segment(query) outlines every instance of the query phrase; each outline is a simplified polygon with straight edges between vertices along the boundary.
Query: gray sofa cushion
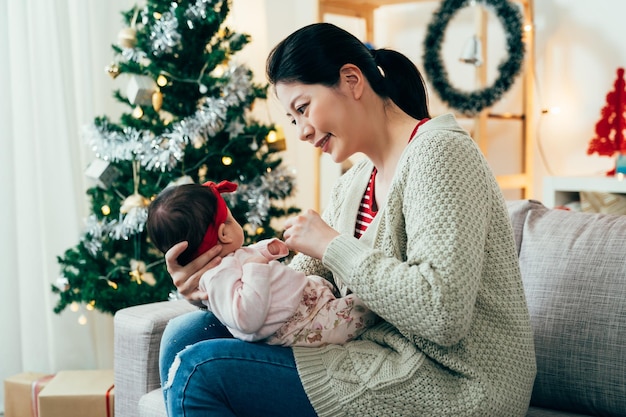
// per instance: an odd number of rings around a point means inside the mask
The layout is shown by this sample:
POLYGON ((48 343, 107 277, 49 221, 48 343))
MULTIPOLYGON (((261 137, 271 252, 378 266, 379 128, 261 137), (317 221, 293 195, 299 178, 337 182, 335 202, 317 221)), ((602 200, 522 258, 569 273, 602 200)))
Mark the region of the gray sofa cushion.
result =
POLYGON ((579 213, 545 208, 541 203, 530 201, 523 205, 509 206, 517 239, 522 238, 519 247, 520 264, 533 327, 538 368, 531 405, 595 415, 626 416, 626 216, 579 213))

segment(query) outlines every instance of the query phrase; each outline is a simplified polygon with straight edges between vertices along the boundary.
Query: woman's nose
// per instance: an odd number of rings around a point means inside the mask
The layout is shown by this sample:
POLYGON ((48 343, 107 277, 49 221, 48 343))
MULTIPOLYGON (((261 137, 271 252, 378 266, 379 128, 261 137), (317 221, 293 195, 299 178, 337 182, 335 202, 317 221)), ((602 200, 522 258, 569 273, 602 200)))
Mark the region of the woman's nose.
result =
POLYGON ((302 141, 308 141, 312 139, 313 137, 314 130, 312 126, 311 125, 307 123, 302 126, 300 130, 299 139, 302 141))

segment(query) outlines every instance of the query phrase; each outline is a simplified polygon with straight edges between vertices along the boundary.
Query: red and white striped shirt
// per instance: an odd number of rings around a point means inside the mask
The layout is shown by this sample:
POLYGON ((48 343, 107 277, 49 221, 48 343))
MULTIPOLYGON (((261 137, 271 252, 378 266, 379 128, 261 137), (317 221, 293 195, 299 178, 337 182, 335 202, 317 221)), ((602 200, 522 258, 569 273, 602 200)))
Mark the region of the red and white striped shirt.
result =
MULTIPOLYGON (((365 232, 375 217, 378 211, 375 200, 375 181, 377 170, 374 166, 368 184, 368 185, 362 198, 357 216, 354 236, 359 239, 365 232)), ((415 135, 419 127, 424 123, 430 119, 424 118, 416 125, 410 136, 409 143, 415 135)))
POLYGON ((374 191, 375 177, 377 172, 377 168, 374 168, 371 175, 365 192, 362 199, 357 216, 354 236, 359 239, 367 229, 369 225, 373 220, 377 213, 377 209, 374 209, 375 203, 375 195, 374 191))

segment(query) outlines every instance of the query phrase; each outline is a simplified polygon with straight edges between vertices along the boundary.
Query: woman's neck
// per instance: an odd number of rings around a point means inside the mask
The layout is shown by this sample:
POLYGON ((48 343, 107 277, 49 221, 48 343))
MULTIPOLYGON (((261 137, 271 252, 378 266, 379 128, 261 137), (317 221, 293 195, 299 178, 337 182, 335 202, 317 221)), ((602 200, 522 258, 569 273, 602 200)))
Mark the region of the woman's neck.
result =
POLYGON ((419 121, 399 110, 396 112, 388 112, 383 128, 378 137, 374 138, 372 147, 366 154, 373 163, 377 170, 382 180, 390 182, 394 174, 399 159, 402 153, 411 139, 411 135, 416 125, 419 121))

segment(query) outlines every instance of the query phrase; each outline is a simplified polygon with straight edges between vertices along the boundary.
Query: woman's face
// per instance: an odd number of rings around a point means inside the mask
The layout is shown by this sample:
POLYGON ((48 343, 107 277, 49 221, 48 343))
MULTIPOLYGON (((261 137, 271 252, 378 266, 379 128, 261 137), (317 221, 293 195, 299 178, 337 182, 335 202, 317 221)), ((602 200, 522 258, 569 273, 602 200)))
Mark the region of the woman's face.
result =
POLYGON ((277 97, 285 109, 288 116, 296 127, 297 134, 299 139, 310 143, 324 152, 330 154, 334 162, 342 162, 358 151, 359 142, 355 140, 357 128, 354 107, 354 101, 350 93, 342 83, 336 88, 331 88, 317 84, 304 84, 296 82, 285 83, 281 81, 275 85, 277 97))

